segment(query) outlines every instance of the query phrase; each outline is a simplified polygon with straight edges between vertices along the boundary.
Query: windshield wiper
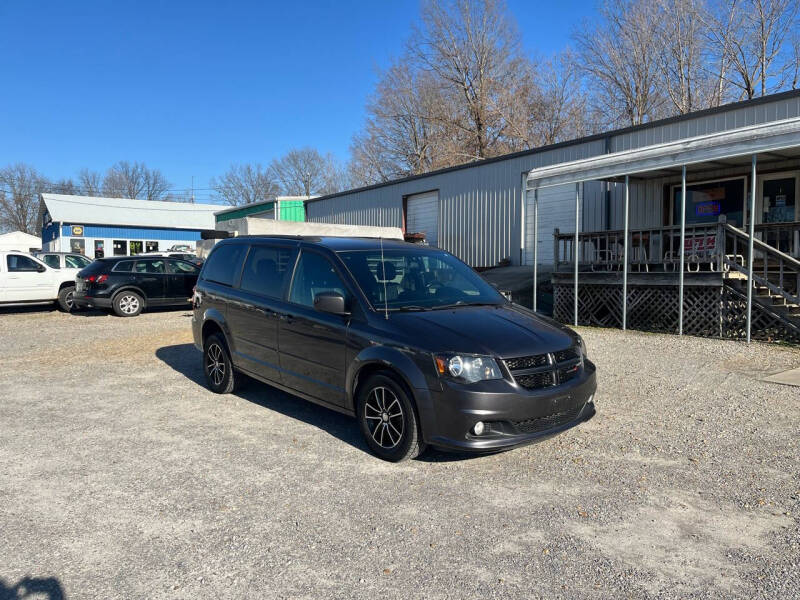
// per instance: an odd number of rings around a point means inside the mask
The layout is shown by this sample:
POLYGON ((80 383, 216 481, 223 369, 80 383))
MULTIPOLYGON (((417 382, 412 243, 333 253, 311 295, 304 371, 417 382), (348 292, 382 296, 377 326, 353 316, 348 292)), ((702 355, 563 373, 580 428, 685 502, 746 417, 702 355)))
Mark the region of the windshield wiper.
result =
POLYGON ((426 311, 433 309, 430 307, 426 307, 415 305, 408 305, 404 306, 392 308, 387 309, 391 312, 396 311, 404 312, 421 311, 426 311))
POLYGON ((466 302, 461 300, 454 303, 448 304, 432 307, 432 310, 444 310, 454 308, 464 307, 483 306, 500 306, 500 304, 493 302, 466 302))

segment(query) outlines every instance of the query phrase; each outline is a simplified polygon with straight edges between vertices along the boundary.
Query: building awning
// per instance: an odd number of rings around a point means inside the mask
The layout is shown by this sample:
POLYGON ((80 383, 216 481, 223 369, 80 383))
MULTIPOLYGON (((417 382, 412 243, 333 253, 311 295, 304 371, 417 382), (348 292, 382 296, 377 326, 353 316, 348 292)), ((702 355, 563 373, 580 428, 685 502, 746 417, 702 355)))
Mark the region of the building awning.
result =
POLYGON ((678 166, 708 163, 757 154, 780 152, 780 158, 788 159, 800 156, 800 117, 745 127, 725 132, 720 132, 609 154, 533 169, 527 175, 527 189, 536 189, 586 181, 615 179, 627 175, 671 170, 678 166))

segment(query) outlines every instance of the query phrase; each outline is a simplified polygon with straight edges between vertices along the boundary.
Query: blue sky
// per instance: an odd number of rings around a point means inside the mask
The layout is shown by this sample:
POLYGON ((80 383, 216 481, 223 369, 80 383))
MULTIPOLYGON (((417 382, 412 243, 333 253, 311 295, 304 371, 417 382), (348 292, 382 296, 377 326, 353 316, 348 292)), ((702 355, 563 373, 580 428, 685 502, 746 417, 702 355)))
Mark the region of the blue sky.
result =
MULTIPOLYGON (((137 160, 162 170, 176 190, 188 187, 194 174, 196 187, 207 187, 208 179, 225 171, 231 163, 260 162, 264 164, 293 147, 312 146, 346 160, 350 139, 363 123, 365 102, 375 83, 377 71, 401 51, 420 10, 418 0, 285 2, 77 1, 2 0, 0 10, 0 167, 15 162, 29 163, 51 178, 74 176, 81 167, 102 171, 119 159, 137 160)), ((594 14, 593 0, 563 0, 556 2, 508 0, 509 10, 517 20, 528 52, 547 55, 566 46, 575 23, 594 14)))

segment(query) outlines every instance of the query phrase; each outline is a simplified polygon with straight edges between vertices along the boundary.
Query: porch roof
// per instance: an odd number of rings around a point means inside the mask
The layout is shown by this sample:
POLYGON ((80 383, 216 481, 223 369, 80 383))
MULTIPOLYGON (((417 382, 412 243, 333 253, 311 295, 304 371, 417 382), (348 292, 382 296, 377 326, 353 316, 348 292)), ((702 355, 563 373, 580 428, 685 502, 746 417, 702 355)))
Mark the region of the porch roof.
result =
POLYGON ((800 117, 745 127, 730 131, 714 133, 681 140, 533 169, 527 174, 527 189, 536 189, 593 180, 612 180, 629 175, 649 174, 652 178, 677 174, 675 169, 684 166, 727 168, 748 165, 753 154, 766 155, 769 159, 778 161, 800 157, 800 117))

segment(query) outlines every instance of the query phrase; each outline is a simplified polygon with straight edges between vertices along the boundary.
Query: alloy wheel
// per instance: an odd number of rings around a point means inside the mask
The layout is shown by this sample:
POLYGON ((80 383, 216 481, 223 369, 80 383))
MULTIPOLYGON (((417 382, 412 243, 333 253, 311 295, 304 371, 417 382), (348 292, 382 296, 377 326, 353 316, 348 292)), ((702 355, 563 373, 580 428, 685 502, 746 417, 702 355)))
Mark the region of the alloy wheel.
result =
POLYGON ((395 447, 402 441, 405 426, 405 422, 402 405, 391 389, 379 385, 371 390, 364 404, 364 416, 371 436, 375 443, 388 450, 395 447))
POLYGON ((127 314, 132 314, 136 313, 139 308, 139 301, 135 296, 127 295, 120 298, 119 306, 121 311, 127 314))
POLYGON ((215 386, 220 386, 224 380, 226 367, 225 364, 223 350, 218 344, 212 344, 208 347, 207 356, 207 370, 210 378, 215 386))

